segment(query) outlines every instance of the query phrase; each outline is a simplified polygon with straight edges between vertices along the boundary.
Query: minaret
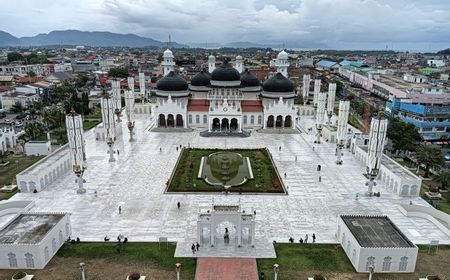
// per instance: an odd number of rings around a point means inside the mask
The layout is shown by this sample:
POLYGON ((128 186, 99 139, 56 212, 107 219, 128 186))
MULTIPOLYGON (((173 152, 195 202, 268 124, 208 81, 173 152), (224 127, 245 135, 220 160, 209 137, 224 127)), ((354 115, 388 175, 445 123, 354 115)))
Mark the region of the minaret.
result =
POLYGON ((215 64, 216 60, 214 55, 210 55, 208 58, 208 69, 209 73, 212 73, 215 69, 215 64))
POLYGON ((308 74, 304 74, 303 77, 303 86, 302 90, 303 100, 304 105, 306 105, 307 102, 309 97, 309 93, 310 79, 310 75, 308 74))
POLYGON ((323 123, 325 111, 326 97, 327 93, 323 92, 319 92, 318 97, 318 101, 316 113, 316 122, 317 136, 316 143, 320 144, 320 140, 323 123))
POLYGON ((381 164, 381 159, 383 155, 383 151, 387 132, 388 120, 382 117, 382 112, 380 112, 376 118, 372 118, 371 123, 369 135, 369 143, 367 157, 367 174, 370 180, 365 184, 368 186, 368 190, 366 194, 370 196, 373 194, 373 188, 376 184, 374 180, 378 174, 381 164))
POLYGON ((130 140, 128 141, 134 141, 133 136, 133 130, 135 125, 134 118, 134 111, 135 99, 134 92, 130 90, 126 90, 128 91, 125 91, 125 99, 126 113, 128 121, 128 127, 130 135, 130 140))
POLYGON ((345 144, 346 139, 347 127, 350 104, 350 101, 345 101, 343 100, 339 102, 339 104, 338 125, 337 126, 337 150, 336 154, 337 158, 336 164, 342 164, 342 160, 341 158, 342 154, 342 150, 345 144))
POLYGON ((139 73, 139 79, 140 95, 142 96, 142 100, 144 100, 145 96, 145 90, 146 92, 145 85, 145 74, 143 73, 139 73))
POLYGON ((163 71, 165 77, 169 72, 174 71, 174 64, 175 66, 174 57, 172 51, 168 49, 165 50, 163 54, 163 59, 161 63, 162 67, 163 65, 163 71))
POLYGON ((240 73, 242 73, 244 70, 243 60, 242 56, 238 55, 236 58, 235 66, 234 68, 240 73))
POLYGON ((82 194, 86 192, 86 190, 83 186, 83 174, 86 167, 85 164, 86 159, 85 152, 85 145, 83 133, 83 121, 81 115, 76 113, 72 109, 72 112, 66 115, 66 122, 67 134, 69 145, 70 153, 72 160, 73 171, 77 177, 78 188, 77 193, 82 194))
POLYGON ((275 63, 276 68, 277 66, 277 71, 287 78, 288 78, 288 70, 289 64, 288 57, 288 53, 283 50, 277 55, 277 59, 275 63))
POLYGON ((331 125, 331 118, 333 114, 335 100, 336 88, 336 84, 334 83, 330 83, 328 88, 327 105, 327 114, 328 116, 327 125, 331 125))
POLYGON ((110 157, 109 162, 115 161, 114 155, 113 144, 114 146, 116 132, 115 131, 115 117, 114 113, 115 109, 115 102, 106 91, 103 95, 101 99, 101 106, 103 126, 105 128, 107 144, 108 144, 110 157))

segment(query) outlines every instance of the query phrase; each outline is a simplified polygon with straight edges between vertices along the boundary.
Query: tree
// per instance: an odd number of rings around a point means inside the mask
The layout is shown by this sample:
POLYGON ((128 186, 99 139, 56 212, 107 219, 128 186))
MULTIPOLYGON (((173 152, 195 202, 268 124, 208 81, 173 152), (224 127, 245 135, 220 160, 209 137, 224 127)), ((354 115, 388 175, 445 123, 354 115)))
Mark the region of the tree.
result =
POLYGON ((8 62, 21 61, 25 60, 24 59, 23 55, 17 52, 11 52, 7 54, 7 58, 8 62))
POLYGON ((425 177, 429 177, 429 174, 430 168, 440 166, 444 163, 444 157, 442 152, 439 146, 433 145, 426 145, 421 147, 417 150, 416 157, 416 158, 419 164, 424 164, 425 166, 425 177))
POLYGON ((130 75, 129 74, 127 69, 118 67, 119 68, 111 68, 108 73, 108 76, 113 77, 126 78, 130 75))
POLYGON ((7 159, 7 153, 3 151, 0 151, 0 163, 4 164, 5 162, 6 157, 7 159))
POLYGON ((45 64, 50 62, 45 55, 33 53, 31 53, 31 54, 25 57, 25 61, 26 60, 28 64, 45 64))
POLYGON ((23 106, 20 102, 17 102, 11 106, 11 112, 16 113, 20 113, 24 111, 24 107, 23 106))
POLYGON ((57 127, 60 125, 62 117, 62 112, 58 110, 54 109, 52 110, 48 110, 44 111, 43 116, 44 121, 49 129, 53 129, 57 127))
POLYGON ((397 118, 392 118, 389 122, 389 126, 387 130, 387 136, 392 142, 393 149, 395 152, 404 151, 412 151, 416 149, 416 142, 420 141, 421 137, 416 126, 412 124, 403 121, 397 118))
POLYGON ((79 88, 80 88, 86 85, 86 84, 89 80, 89 77, 87 75, 83 74, 79 74, 76 79, 75 82, 76 87, 79 88))
POLYGON ((32 77, 36 77, 36 73, 33 71, 31 70, 27 72, 28 76, 32 77))
POLYGON ((46 130, 45 126, 41 123, 37 122, 33 122, 26 125, 24 129, 25 132, 24 137, 27 140, 33 140, 37 138, 39 136, 43 134, 46 130))
POLYGON ((448 189, 446 188, 450 187, 450 169, 446 168, 443 168, 439 170, 439 171, 434 177, 435 180, 441 184, 441 189, 448 189))

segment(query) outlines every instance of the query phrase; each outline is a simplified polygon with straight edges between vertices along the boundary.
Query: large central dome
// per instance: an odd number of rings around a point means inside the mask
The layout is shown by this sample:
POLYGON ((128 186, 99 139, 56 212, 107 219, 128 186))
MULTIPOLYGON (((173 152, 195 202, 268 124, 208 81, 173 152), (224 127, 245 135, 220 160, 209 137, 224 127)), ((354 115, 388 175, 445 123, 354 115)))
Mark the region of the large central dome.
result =
POLYGON ((211 73, 211 80, 218 81, 240 81, 240 73, 229 64, 227 60, 225 60, 222 65, 221 65, 217 68, 211 73))

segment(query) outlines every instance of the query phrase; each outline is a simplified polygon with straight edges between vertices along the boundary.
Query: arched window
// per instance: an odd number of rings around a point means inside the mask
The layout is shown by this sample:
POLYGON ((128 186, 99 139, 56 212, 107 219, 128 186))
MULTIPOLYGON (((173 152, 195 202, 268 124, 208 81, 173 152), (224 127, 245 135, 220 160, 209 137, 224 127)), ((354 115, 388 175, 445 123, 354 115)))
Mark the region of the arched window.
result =
POLYGON ((26 253, 25 256, 26 267, 30 268, 34 268, 34 262, 33 255, 29 253, 26 253))
POLYGON ((255 120, 253 115, 251 115, 250 119, 250 123, 253 124, 254 124, 254 120, 255 120))
POLYGON ((199 124, 200 122, 200 115, 196 115, 196 123, 199 124))
POLYGON ((207 115, 203 115, 203 123, 206 124, 207 122, 207 115))
POLYGON ((11 253, 8 254, 8 258, 10 267, 18 267, 17 261, 16 254, 15 254, 11 252, 11 253))
POLYGON ((247 117, 245 114, 243 118, 243 122, 246 126, 247 122, 247 117))
POLYGON ((347 252, 349 253, 351 249, 351 244, 350 239, 347 243, 347 252))
POLYGON ((399 269, 399 271, 406 271, 407 266, 408 262, 408 257, 404 256, 405 257, 400 258, 399 269))
POLYGON ((346 240, 345 233, 343 233, 342 236, 342 245, 344 245, 346 240))
POLYGON ((354 262, 356 257, 356 251, 357 250, 353 249, 352 258, 352 262, 354 262))
POLYGON ((392 258, 390 257, 385 257, 383 261, 382 267, 382 271, 390 271, 391 264, 392 258))
POLYGON ((49 248, 46 246, 44 250, 45 256, 45 261, 47 262, 49 259, 49 248))
POLYGON ((376 265, 375 264, 375 257, 372 256, 367 258, 366 267, 366 271, 369 271, 369 267, 372 266, 376 265))
POLYGON ((52 252, 55 253, 56 251, 57 246, 56 245, 56 240, 54 237, 52 240, 52 252))
POLYGON ((258 117, 258 124, 262 124, 262 117, 260 114, 258 117))
POLYGON ((188 115, 188 122, 191 123, 192 123, 192 115, 188 115))

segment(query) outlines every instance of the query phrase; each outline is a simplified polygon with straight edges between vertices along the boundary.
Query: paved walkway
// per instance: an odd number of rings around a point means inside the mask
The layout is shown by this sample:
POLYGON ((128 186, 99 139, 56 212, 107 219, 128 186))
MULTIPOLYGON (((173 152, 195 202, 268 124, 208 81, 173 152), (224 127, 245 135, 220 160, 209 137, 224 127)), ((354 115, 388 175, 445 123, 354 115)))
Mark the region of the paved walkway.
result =
POLYGON ((197 263, 195 280, 200 280, 257 280, 258 278, 257 267, 255 259, 245 258, 198 258, 197 263))

